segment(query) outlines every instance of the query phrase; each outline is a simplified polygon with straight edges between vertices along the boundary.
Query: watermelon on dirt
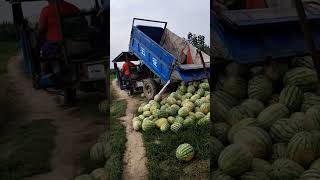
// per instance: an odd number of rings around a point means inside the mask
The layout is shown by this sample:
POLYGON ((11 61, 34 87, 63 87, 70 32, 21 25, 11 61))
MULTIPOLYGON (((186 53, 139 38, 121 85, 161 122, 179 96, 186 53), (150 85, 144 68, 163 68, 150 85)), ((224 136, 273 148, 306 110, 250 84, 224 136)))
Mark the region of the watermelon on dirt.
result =
POLYGON ((179 145, 177 149, 176 150, 176 156, 178 160, 185 161, 189 161, 193 158, 195 153, 194 149, 190 144, 186 143, 179 145))

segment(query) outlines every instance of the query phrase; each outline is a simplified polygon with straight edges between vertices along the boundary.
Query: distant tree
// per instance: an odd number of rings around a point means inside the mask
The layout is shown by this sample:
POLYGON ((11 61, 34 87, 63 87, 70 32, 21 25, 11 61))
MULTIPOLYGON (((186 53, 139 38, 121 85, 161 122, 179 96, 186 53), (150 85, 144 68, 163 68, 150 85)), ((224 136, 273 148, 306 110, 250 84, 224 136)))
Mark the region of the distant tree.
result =
POLYGON ((210 48, 205 42, 205 36, 201 35, 192 34, 190 31, 187 36, 187 41, 194 46, 208 54, 210 54, 210 48))

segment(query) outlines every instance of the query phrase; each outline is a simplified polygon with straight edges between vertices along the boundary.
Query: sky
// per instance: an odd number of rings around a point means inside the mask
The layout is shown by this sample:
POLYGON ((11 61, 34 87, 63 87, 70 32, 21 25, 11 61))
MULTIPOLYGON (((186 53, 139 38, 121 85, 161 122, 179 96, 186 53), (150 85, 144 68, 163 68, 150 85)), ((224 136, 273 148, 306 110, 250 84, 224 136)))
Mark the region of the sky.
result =
POLYGON ((176 34, 182 37, 187 37, 188 32, 204 35, 206 39, 206 43, 209 44, 210 38, 210 1, 208 0, 168 0, 110 0, 111 17, 110 32, 110 58, 112 60, 123 51, 128 51, 132 21, 133 17, 139 18, 157 20, 168 22, 167 28, 174 32, 176 34))

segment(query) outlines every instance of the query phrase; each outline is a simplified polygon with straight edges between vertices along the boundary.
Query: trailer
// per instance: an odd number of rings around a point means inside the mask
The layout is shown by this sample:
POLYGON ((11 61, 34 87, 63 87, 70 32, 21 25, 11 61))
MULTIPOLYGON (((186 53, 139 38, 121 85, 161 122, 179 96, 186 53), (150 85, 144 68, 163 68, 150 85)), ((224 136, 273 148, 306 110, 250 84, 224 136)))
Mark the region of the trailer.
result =
POLYGON ((129 48, 129 52, 123 52, 113 60, 115 69, 117 73, 117 78, 121 89, 131 92, 138 88, 143 87, 143 91, 147 99, 152 99, 157 93, 161 94, 170 83, 183 81, 184 83, 210 78, 210 56, 202 52, 190 44, 184 39, 178 36, 166 28, 167 26, 167 22, 135 18, 133 20, 129 48), (137 66, 132 68, 135 69, 137 77, 131 78, 127 80, 123 80, 121 71, 118 66, 117 63, 126 61, 126 59, 139 62, 137 66), (186 64, 186 56, 188 49, 193 60, 193 64, 186 64), (144 23, 149 23, 156 24, 159 26, 143 25, 135 25, 136 21, 141 21, 144 23), (160 91, 159 90, 159 86, 163 86, 160 91))

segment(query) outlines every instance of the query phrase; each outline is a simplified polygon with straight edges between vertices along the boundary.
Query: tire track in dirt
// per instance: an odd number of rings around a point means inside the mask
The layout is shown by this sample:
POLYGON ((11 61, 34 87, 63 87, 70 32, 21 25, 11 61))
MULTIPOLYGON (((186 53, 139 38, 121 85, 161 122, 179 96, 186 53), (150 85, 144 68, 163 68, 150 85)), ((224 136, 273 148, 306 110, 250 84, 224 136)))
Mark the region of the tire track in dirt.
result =
POLYGON ((19 56, 11 58, 8 64, 8 77, 10 82, 13 83, 18 96, 25 102, 27 111, 30 112, 31 118, 29 119, 50 119, 52 124, 56 127, 55 148, 52 153, 52 156, 50 161, 51 167, 51 171, 47 173, 33 176, 25 179, 28 180, 69 180, 79 173, 80 169, 78 161, 81 154, 85 152, 90 146, 98 131, 101 132, 101 127, 94 125, 89 120, 82 119, 74 112, 61 108, 56 101, 57 95, 50 94, 43 90, 35 90, 30 79, 28 79, 22 69, 19 56))
POLYGON ((123 160, 124 167, 123 176, 122 176, 124 180, 148 180, 148 171, 146 166, 147 160, 145 149, 143 142, 143 138, 141 133, 133 130, 132 124, 132 120, 135 112, 140 101, 129 96, 126 92, 121 90, 117 85, 116 81, 112 81, 112 86, 117 94, 119 99, 123 99, 127 101, 126 116, 122 117, 121 118, 123 124, 126 128, 126 139, 127 137, 126 148, 123 160))

